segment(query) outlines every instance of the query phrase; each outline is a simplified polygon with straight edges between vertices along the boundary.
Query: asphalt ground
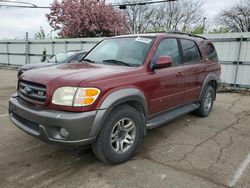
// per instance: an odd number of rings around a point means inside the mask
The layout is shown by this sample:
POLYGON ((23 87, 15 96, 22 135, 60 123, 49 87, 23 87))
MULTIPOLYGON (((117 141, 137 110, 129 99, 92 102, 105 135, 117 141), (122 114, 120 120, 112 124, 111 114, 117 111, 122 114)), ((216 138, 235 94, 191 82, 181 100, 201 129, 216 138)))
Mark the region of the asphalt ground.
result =
POLYGON ((123 164, 114 166, 106 165, 95 158, 88 147, 68 148, 44 143, 28 135, 17 128, 11 123, 7 114, 8 110, 8 98, 16 90, 16 71, 0 69, 0 187, 8 188, 9 187, 101 187, 103 188, 110 187, 186 187, 250 187, 250 96, 228 93, 218 94, 213 110, 210 116, 206 118, 200 118, 190 114, 184 116, 156 129, 152 130, 148 132, 135 156, 129 161, 123 164))

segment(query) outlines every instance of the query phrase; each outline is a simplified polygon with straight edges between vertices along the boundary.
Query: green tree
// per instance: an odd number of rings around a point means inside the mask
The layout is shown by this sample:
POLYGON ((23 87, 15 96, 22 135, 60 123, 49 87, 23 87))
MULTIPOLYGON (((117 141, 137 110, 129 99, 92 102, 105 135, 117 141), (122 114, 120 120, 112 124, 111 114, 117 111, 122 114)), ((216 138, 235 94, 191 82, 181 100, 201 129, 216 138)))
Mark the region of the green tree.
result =
POLYGON ((204 29, 202 25, 199 25, 195 27, 191 32, 193 34, 197 34, 195 35, 202 34, 203 34, 203 31, 204 29))
POLYGON ((208 33, 228 33, 230 30, 228 27, 220 26, 216 28, 215 28, 211 31, 208 33))

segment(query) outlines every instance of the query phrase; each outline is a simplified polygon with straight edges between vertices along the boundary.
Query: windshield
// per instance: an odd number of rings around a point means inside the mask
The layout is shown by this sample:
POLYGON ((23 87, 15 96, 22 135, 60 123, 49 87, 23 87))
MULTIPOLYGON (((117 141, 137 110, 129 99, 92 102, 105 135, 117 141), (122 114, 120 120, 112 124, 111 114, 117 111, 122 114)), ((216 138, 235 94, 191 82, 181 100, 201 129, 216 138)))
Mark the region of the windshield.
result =
POLYGON ((77 53, 75 52, 62 52, 64 53, 59 53, 51 57, 48 61, 48 62, 53 63, 63 63, 69 59, 67 58, 69 58, 75 54, 77 53))
POLYGON ((132 66, 138 66, 142 65, 145 58, 153 40, 153 38, 133 37, 134 38, 129 37, 131 38, 119 38, 107 39, 98 44, 85 58, 84 60, 94 63, 110 63, 119 65, 132 66))

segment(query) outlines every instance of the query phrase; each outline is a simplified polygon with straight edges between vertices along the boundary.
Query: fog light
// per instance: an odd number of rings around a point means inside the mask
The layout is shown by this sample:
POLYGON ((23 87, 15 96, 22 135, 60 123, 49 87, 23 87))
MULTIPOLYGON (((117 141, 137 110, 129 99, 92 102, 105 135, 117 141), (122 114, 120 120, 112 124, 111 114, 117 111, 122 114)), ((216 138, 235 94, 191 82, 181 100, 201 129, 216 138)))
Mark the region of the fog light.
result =
POLYGON ((67 138, 69 134, 69 132, 64 128, 60 128, 60 135, 65 138, 67 138))

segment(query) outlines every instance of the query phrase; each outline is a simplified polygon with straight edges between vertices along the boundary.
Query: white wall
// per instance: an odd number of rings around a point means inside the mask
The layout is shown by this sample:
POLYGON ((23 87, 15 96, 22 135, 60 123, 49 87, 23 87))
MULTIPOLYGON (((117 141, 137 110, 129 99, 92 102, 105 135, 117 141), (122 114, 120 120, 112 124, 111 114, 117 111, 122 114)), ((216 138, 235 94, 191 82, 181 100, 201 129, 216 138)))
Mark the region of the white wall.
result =
POLYGON ((229 84, 234 84, 235 79, 238 56, 239 56, 239 61, 243 63, 239 65, 239 67, 236 82, 236 84, 241 85, 246 87, 250 87, 250 32, 245 32, 247 33, 235 33, 213 34, 209 34, 203 35, 206 37, 212 40, 218 53, 218 54, 222 69, 222 74, 221 76, 222 82, 229 84), (242 36, 244 40, 243 40, 240 53, 239 52, 240 45, 240 41, 239 41, 242 36), (238 41, 234 40, 237 39, 238 41))
MULTIPOLYGON (((45 48, 47 55, 57 54, 56 53, 69 50, 81 50, 88 51, 95 45, 104 38, 78 38, 76 39, 66 39, 44 40, 29 40, 28 49, 29 47, 29 54, 31 54, 28 58, 28 63, 35 63, 40 61, 43 51, 45 48), (36 54, 33 57, 32 54, 36 54)), ((9 41, 0 40, 0 64, 13 65, 18 65, 16 66, 24 65, 26 62, 25 56, 26 50, 26 42, 23 40, 7 40, 9 41), (22 53, 22 56, 17 54, 22 53), (8 56, 7 53, 11 53, 8 56)))
MULTIPOLYGON (((217 50, 222 69, 222 74, 221 78, 223 83, 234 84, 237 64, 235 64, 238 59, 240 41, 237 41, 241 36, 245 39, 242 44, 239 61, 243 63, 238 67, 238 73, 237 75, 236 84, 248 87, 250 87, 250 33, 224 33, 222 34, 209 34, 203 35, 213 42, 217 50)), ((29 40, 29 53, 32 54, 42 55, 43 50, 45 49, 48 55, 53 55, 53 45, 54 47, 54 53, 69 50, 83 50, 87 51, 91 49, 94 45, 104 38, 76 38, 74 39, 65 39, 45 40, 29 40), (51 43, 54 41, 54 44, 51 43)), ((17 40, 1 41, 0 39, 0 64, 11 65, 24 65, 26 61, 25 54, 26 53, 25 46, 26 44, 24 40, 17 40), (23 55, 6 55, 7 52, 12 53, 23 53, 23 55), (6 44, 7 41, 10 44, 6 44)), ((41 56, 29 56, 27 60, 30 63, 35 63, 40 61, 41 56)))

